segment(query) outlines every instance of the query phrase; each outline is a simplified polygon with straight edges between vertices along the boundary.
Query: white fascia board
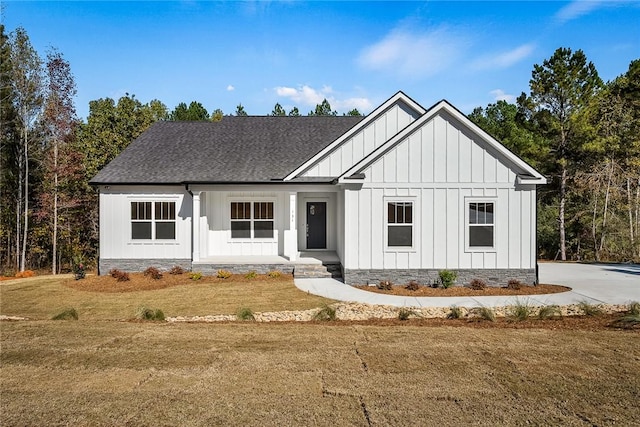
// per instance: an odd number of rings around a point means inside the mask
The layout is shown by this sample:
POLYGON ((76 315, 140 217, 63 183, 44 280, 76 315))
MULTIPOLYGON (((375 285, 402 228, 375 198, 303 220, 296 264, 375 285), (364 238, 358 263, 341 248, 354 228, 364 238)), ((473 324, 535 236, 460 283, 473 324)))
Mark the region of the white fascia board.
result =
POLYGON ((421 126, 443 110, 467 127, 469 130, 477 135, 514 165, 531 177, 522 178, 530 183, 541 184, 546 184, 546 178, 527 163, 509 150, 494 138, 476 125, 468 118, 445 100, 441 100, 424 114, 400 132, 379 147, 351 168, 343 173, 339 178, 352 175, 360 172, 397 144, 419 129, 421 126))
POLYGON ((426 110, 420 105, 401 91, 399 91, 368 115, 355 126, 308 160, 284 178, 283 181, 288 181, 296 177, 321 159, 326 155, 332 152, 335 148, 343 143, 356 133, 367 126, 374 121, 390 107, 400 101, 404 103, 420 115, 425 114, 426 110))
POLYGON ((533 184, 534 185, 542 185, 547 183, 547 179, 544 177, 539 178, 537 177, 532 177, 528 176, 524 177, 522 176, 518 176, 517 178, 517 182, 518 184, 527 185, 533 184))

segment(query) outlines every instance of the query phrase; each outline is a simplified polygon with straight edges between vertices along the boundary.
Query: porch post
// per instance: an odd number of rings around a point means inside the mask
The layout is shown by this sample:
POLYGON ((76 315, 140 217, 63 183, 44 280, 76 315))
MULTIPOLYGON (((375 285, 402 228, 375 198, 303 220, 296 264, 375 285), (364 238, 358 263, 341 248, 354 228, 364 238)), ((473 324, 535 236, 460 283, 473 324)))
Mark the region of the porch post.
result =
POLYGON ((192 201, 193 204, 192 209, 192 237, 193 245, 192 262, 196 262, 200 260, 200 192, 193 192, 192 201))
POLYGON ((290 261, 296 261, 298 253, 296 222, 297 223, 296 213, 297 209, 297 192, 289 192, 289 220, 288 229, 284 231, 284 235, 285 239, 284 244, 285 257, 286 255, 290 261))

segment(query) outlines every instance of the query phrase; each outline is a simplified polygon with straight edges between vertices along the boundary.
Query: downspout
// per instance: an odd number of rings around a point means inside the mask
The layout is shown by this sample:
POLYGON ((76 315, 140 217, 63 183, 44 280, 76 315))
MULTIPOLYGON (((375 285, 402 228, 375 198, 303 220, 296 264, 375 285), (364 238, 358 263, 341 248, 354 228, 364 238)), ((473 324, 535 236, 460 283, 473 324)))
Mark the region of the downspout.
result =
POLYGON ((535 197, 535 210, 536 216, 535 214, 536 219, 535 226, 535 235, 534 237, 535 249, 534 253, 536 258, 535 261, 535 285, 539 285, 539 270, 538 261, 537 261, 539 257, 538 250, 538 207, 539 203, 538 196, 538 187, 536 184, 535 190, 536 188, 535 197))
MULTIPOLYGON (((192 227, 190 239, 190 243, 191 249, 190 254, 190 258, 192 269, 193 267, 193 262, 194 244, 193 240, 194 230, 194 225, 195 225, 193 220, 194 216, 193 211, 192 213, 192 227)), ((184 183, 185 189, 192 198, 192 208, 193 206, 193 193, 189 188, 189 183, 184 183)))
POLYGON ((100 198, 101 200, 100 193, 100 188, 101 187, 97 186, 98 198, 98 239, 97 260, 97 268, 98 276, 102 275, 101 274, 100 267, 100 250, 101 242, 100 233, 101 223, 100 219, 101 213, 100 198))

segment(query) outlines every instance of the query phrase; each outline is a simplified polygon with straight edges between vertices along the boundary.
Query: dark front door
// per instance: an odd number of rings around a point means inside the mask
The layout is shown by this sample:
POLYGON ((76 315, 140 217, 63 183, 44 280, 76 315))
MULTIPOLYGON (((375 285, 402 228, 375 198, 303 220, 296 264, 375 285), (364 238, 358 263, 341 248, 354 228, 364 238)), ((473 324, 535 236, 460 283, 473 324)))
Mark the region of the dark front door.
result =
POLYGON ((307 249, 326 249, 326 202, 307 202, 307 219, 307 249))

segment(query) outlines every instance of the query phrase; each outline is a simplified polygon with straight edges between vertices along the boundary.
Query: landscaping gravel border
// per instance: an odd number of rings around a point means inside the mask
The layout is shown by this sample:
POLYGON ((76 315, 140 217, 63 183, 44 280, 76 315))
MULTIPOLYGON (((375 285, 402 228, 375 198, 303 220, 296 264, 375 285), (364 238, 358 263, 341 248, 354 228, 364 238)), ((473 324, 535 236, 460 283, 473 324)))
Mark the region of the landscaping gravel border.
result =
MULTIPOLYGON (((410 310, 414 318, 446 318, 451 311, 451 307, 400 307, 384 305, 374 305, 358 303, 337 303, 329 306, 336 310, 336 320, 348 320, 397 319, 401 310, 410 310)), ((253 313, 255 322, 290 322, 295 321, 304 322, 313 320, 316 313, 323 308, 309 310, 253 313)), ((205 316, 189 316, 167 317, 166 321, 171 323, 190 322, 202 322, 209 323, 216 322, 241 321, 234 315, 207 315, 205 316)), ((620 312, 626 312, 629 308, 627 304, 598 304, 591 306, 598 309, 604 314, 610 314, 620 312)), ((558 306, 560 316, 573 316, 586 315, 579 304, 558 306)), ((481 306, 471 308, 459 307, 461 311, 461 318, 481 318, 476 312, 481 306)), ((497 317, 507 317, 516 306, 509 306, 491 307, 497 317)), ((532 310, 532 318, 536 316, 543 305, 528 305, 532 310)))

